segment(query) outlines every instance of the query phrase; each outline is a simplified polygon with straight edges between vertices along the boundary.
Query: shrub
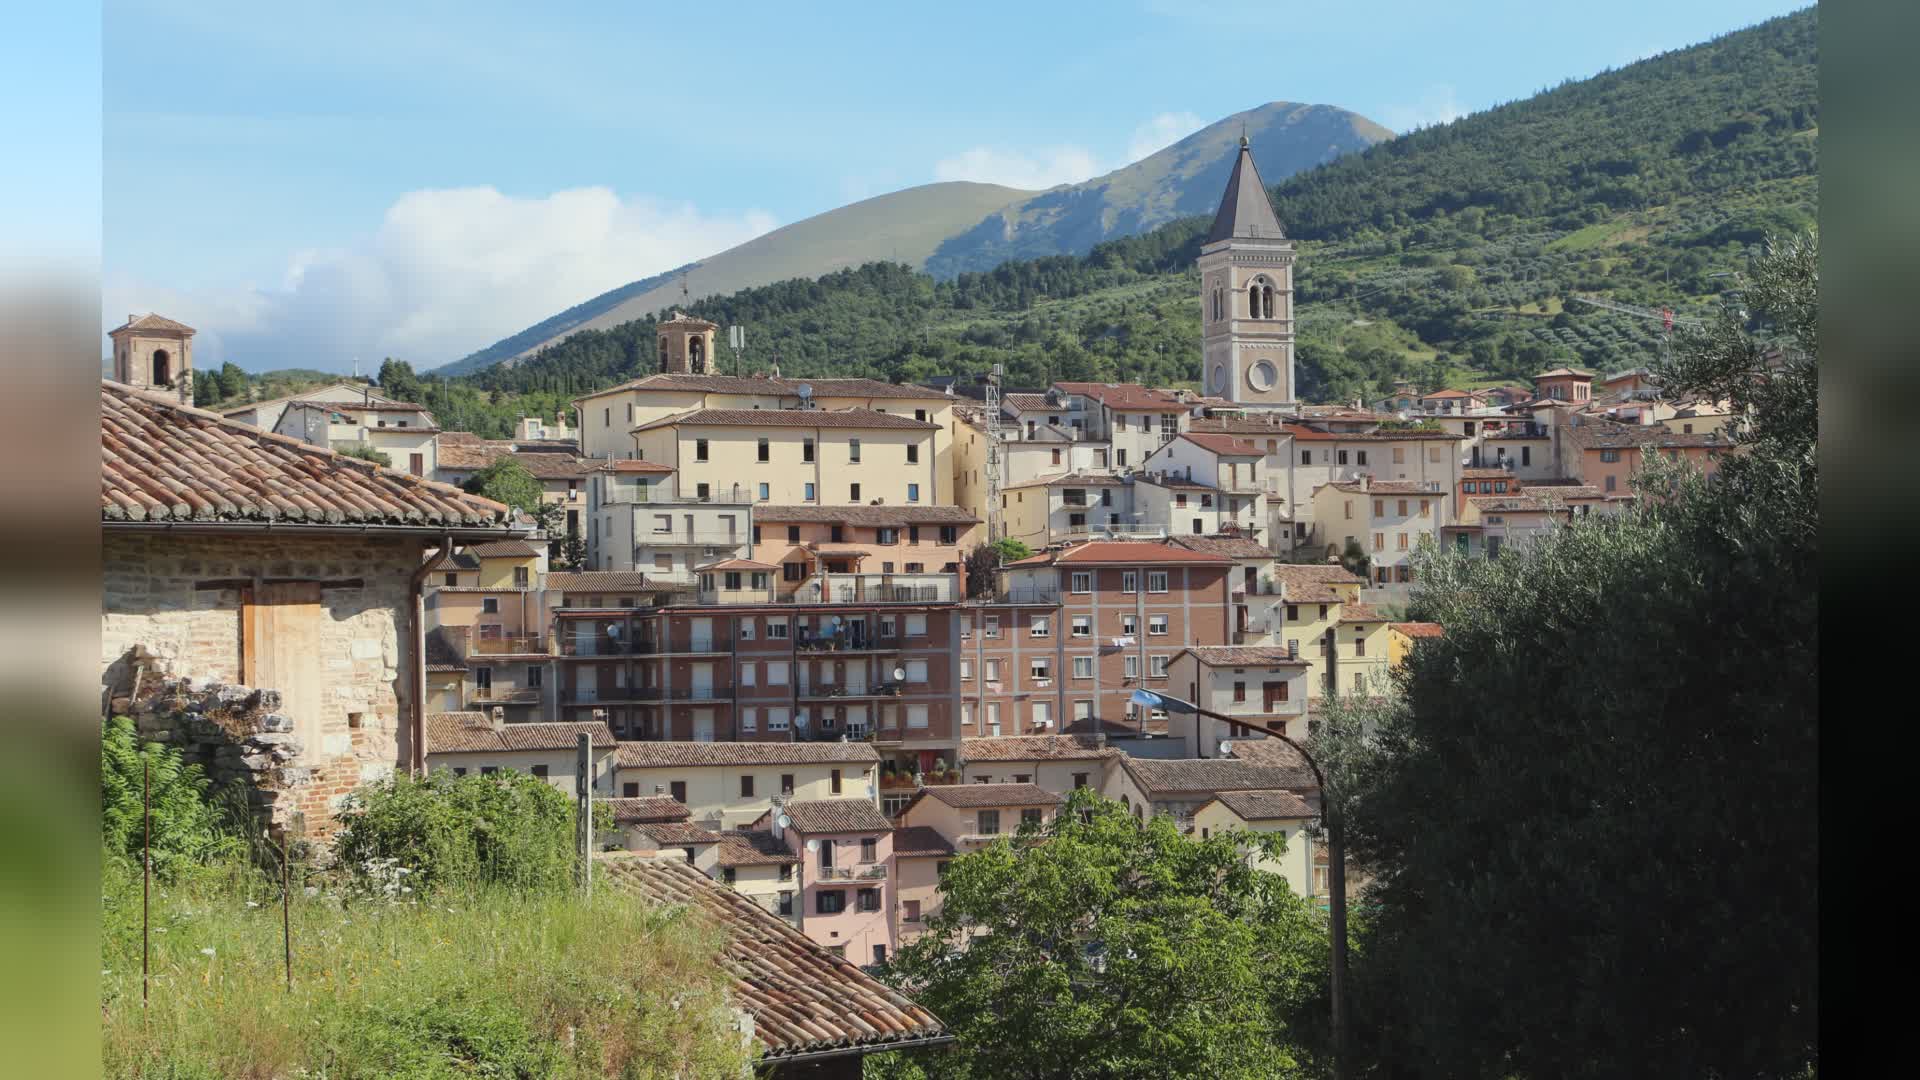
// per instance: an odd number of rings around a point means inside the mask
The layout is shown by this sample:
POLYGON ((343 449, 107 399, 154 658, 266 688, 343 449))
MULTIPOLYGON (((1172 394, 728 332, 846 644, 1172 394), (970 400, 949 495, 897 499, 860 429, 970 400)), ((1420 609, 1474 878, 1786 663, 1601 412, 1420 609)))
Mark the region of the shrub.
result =
POLYGON ((542 779, 512 771, 459 777, 442 769, 421 778, 401 774, 364 786, 352 794, 340 817, 343 827, 334 847, 342 864, 370 885, 392 867, 406 868, 414 890, 423 892, 450 885, 495 884, 523 890, 566 885, 571 879, 575 859, 574 806, 566 793, 542 779))
POLYGON ((123 716, 107 719, 103 724, 101 750, 102 836, 107 853, 139 861, 147 838, 143 808, 143 766, 151 770, 151 846, 154 871, 163 880, 170 880, 195 867, 235 854, 244 848, 241 832, 231 815, 210 801, 210 783, 199 766, 185 763, 180 751, 162 744, 141 742, 131 719, 123 716))

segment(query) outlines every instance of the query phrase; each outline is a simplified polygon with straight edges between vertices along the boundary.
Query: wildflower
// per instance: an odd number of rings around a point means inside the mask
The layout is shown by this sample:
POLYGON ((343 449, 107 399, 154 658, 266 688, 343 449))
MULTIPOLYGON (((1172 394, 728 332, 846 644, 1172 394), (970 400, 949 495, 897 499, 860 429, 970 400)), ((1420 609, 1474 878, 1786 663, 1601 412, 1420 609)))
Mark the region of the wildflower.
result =
POLYGON ((200 954, 210 957, 216 956, 216 949, 212 947, 205 947, 200 950, 200 954))

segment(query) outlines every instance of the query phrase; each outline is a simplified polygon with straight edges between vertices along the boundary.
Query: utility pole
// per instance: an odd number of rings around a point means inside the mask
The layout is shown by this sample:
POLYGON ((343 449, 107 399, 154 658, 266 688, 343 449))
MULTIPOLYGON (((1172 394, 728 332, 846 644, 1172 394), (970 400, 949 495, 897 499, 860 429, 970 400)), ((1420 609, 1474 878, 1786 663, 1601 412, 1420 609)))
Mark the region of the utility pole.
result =
POLYGON ((577 877, 583 897, 591 895, 592 800, 591 795, 591 736, 583 731, 577 736, 576 785, 577 808, 576 835, 579 863, 577 877))

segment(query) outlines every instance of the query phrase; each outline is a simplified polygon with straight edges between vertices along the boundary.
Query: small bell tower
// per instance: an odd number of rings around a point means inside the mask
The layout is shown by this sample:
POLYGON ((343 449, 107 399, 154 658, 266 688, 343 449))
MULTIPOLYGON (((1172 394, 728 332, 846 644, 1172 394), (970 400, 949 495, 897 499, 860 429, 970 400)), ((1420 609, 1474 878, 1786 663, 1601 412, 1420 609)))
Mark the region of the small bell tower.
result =
POLYGON ((714 352, 717 324, 691 316, 676 310, 671 318, 661 321, 657 326, 659 372, 675 374, 711 375, 719 374, 714 352))
POLYGON ((129 315, 127 322, 108 333, 113 342, 114 380, 149 392, 175 396, 182 404, 191 405, 193 401, 191 341, 197 330, 175 321, 150 313, 145 315, 129 315))

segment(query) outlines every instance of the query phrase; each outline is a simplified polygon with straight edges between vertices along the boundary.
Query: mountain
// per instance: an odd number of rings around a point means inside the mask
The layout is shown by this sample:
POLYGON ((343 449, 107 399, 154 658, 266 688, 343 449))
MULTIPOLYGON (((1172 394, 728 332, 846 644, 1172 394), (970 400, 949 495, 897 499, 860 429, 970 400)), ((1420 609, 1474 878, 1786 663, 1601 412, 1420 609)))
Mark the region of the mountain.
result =
POLYGON ((580 329, 600 329, 648 316, 682 301, 682 284, 691 298, 720 295, 796 277, 813 277, 880 259, 920 265, 945 238, 979 220, 981 216, 1034 193, 993 184, 954 181, 919 186, 867 199, 785 226, 713 256, 606 292, 436 371, 446 375, 463 374, 524 355, 580 329))
POLYGON ((1393 138, 1393 132, 1355 113, 1330 106, 1274 102, 1224 118, 1131 165, 1082 183, 1057 187, 995 211, 971 230, 944 241, 922 268, 937 277, 951 277, 961 272, 987 270, 1008 259, 1088 252, 1097 243, 1117 237, 1141 233, 1181 217, 1211 213, 1226 182, 1242 134, 1251 140, 1255 161, 1263 177, 1281 179, 1393 138))
MULTIPOLYGON (((1561 361, 1611 371, 1647 363, 1662 350, 1661 321, 1583 303, 1590 296, 1631 308, 1675 310, 1682 325, 1729 306, 1736 273, 1770 232, 1808 227, 1818 218, 1818 17, 1808 9, 1395 139, 1290 177, 1271 189, 1279 219, 1297 244, 1298 358, 1303 397, 1316 403, 1373 396, 1401 378, 1462 388, 1521 379, 1561 361)), ((907 382, 939 375, 970 376, 1004 363, 1010 385, 1040 386, 1057 379, 1193 384, 1198 375, 1200 306, 1193 264, 1210 220, 1205 213, 1097 244, 1085 255, 1048 255, 943 279, 900 263, 882 262, 696 300, 688 310, 718 322, 752 327, 758 367, 777 349, 787 375, 863 375, 907 382)), ((574 396, 650 371, 654 354, 652 317, 573 335, 513 366, 497 365, 461 378, 425 377, 405 398, 430 404, 444 427, 502 437, 518 414, 547 415, 574 396)), ((721 341, 717 359, 725 372, 744 365, 721 341)))
POLYGON ((501 361, 514 361, 579 330, 602 329, 652 315, 670 306, 696 300, 799 277, 812 278, 875 261, 897 262, 944 277, 989 268, 1007 259, 1086 252, 1103 240, 1144 232, 1183 215, 1206 212, 1228 174, 1242 130, 1254 140, 1255 157, 1264 177, 1281 178, 1393 137, 1391 132, 1356 114, 1329 106, 1276 102, 1227 117, 1139 161, 1092 180, 1038 192, 971 182, 948 182, 920 186, 869 199, 797 222, 701 261, 609 291, 438 370, 443 375, 467 374, 501 361))

